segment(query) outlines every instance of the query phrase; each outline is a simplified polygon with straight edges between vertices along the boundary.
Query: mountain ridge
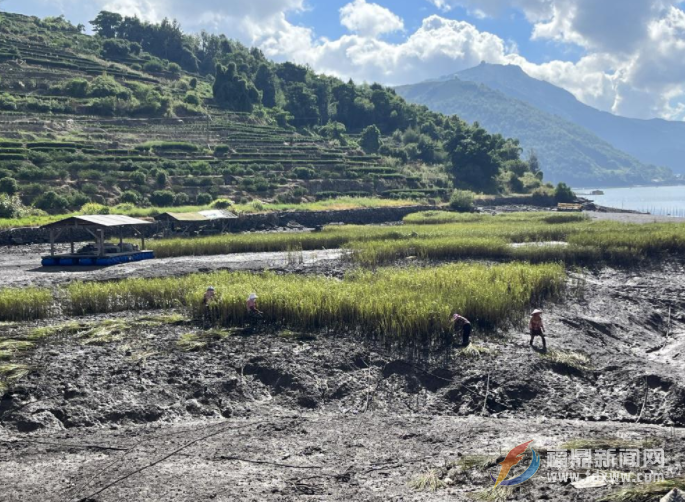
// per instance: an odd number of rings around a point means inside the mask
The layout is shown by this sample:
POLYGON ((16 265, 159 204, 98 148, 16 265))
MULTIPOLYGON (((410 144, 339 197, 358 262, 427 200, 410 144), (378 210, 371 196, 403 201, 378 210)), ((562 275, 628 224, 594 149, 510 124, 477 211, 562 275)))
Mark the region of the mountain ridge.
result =
POLYGON ((427 106, 434 111, 450 114, 456 114, 468 121, 477 122, 491 132, 519 138, 524 149, 535 149, 547 178, 574 184, 605 185, 625 185, 651 183, 668 179, 670 175, 666 169, 646 165, 629 155, 618 150, 589 131, 559 116, 542 111, 523 101, 515 99, 486 85, 454 77, 448 80, 435 80, 396 88, 398 93, 409 101, 427 106))
POLYGON ((685 174, 685 122, 671 121, 663 119, 640 119, 624 117, 596 109, 579 101, 573 94, 548 82, 533 78, 517 65, 500 65, 481 63, 481 65, 455 73, 459 79, 483 84, 508 96, 525 102, 541 110, 561 117, 587 129, 617 149, 627 153, 644 163, 667 167, 680 174, 685 174))

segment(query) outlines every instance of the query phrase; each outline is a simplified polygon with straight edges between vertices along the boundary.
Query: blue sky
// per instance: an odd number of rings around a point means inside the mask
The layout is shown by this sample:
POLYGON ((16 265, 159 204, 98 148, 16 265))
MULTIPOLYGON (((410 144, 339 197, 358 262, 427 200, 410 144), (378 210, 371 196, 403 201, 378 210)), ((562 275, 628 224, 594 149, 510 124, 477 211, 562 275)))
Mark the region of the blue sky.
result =
POLYGON ((177 18, 187 32, 209 31, 222 33, 262 49, 266 55, 276 60, 289 60, 312 66, 315 70, 359 81, 378 81, 388 85, 412 83, 453 73, 485 61, 490 63, 519 65, 529 74, 569 90, 580 100, 596 108, 631 117, 682 120, 685 116, 685 16, 681 0, 192 0, 4 0, 2 10, 40 16, 64 14, 72 22, 86 24, 103 8, 157 22, 164 17, 177 18))

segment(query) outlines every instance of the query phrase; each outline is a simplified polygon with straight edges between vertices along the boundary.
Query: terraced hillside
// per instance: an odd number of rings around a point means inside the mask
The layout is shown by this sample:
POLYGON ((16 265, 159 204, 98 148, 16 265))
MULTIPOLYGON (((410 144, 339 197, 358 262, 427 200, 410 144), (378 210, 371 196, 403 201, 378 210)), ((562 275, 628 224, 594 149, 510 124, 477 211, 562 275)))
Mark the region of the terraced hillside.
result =
MULTIPOLYGON (((269 201, 296 203, 344 195, 392 198, 446 198, 455 186, 479 191, 528 193, 552 188, 542 183, 542 174, 521 159, 517 141, 489 134, 479 127, 408 104, 392 90, 376 84, 361 86, 320 75, 291 63, 277 64, 267 60, 258 49, 249 49, 220 35, 186 36, 176 23, 150 24, 106 12, 97 17, 113 19, 117 30, 94 19, 97 36, 84 35, 82 26, 74 26, 63 18, 38 18, 6 13, 0 14, 0 197, 4 197, 0 218, 30 216, 41 211, 53 214, 81 210, 84 204, 149 206, 207 205, 222 197, 234 202, 269 201)), ((90 212, 106 209, 90 207, 90 212)))

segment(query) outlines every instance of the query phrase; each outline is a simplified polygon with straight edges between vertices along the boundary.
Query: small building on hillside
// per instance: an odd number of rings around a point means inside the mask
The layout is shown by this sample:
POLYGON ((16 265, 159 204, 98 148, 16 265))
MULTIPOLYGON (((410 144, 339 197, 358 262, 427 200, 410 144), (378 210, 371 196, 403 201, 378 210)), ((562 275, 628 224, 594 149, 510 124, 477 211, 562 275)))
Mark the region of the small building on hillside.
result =
POLYGON ((237 215, 229 211, 221 209, 214 209, 195 212, 186 212, 182 213, 170 212, 166 212, 155 216, 155 220, 166 224, 165 234, 171 234, 175 233, 186 234, 193 232, 206 234, 219 233, 225 233, 230 227, 230 222, 238 218, 237 215))
POLYGON ((50 255, 42 258, 42 266, 105 266, 154 258, 153 251, 145 250, 145 238, 140 229, 152 222, 121 215, 80 215, 71 217, 48 224, 40 227, 49 231, 50 245, 50 255), (55 243, 62 233, 71 229, 85 231, 93 237, 94 244, 89 244, 76 251, 74 241, 70 240, 70 253, 62 254, 55 254, 55 243), (129 230, 141 238, 141 246, 124 241, 124 235, 129 230), (106 242, 106 238, 118 237, 119 243, 106 242))

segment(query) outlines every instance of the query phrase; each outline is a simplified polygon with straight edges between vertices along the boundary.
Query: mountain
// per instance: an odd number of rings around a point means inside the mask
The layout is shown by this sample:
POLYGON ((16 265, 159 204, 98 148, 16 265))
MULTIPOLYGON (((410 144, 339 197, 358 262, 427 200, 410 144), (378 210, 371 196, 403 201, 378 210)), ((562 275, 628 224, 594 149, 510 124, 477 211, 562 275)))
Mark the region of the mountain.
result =
POLYGON ((659 119, 645 120, 622 117, 598 110, 580 102, 570 93, 549 83, 532 78, 517 66, 483 64, 458 73, 458 79, 484 84, 490 88, 501 92, 512 98, 520 100, 548 113, 556 115, 587 129, 616 148, 630 154, 644 163, 668 167, 677 173, 685 174, 685 122, 678 122, 659 119))
POLYGON ((586 129, 556 115, 541 110, 521 100, 512 98, 504 93, 479 83, 465 81, 455 77, 395 88, 398 93, 410 102, 424 105, 437 112, 459 115, 464 120, 477 122, 488 131, 519 139, 524 150, 535 149, 546 177, 553 181, 563 181, 575 185, 628 185, 668 179, 673 175, 666 169, 645 165, 633 157, 615 148, 586 129))

